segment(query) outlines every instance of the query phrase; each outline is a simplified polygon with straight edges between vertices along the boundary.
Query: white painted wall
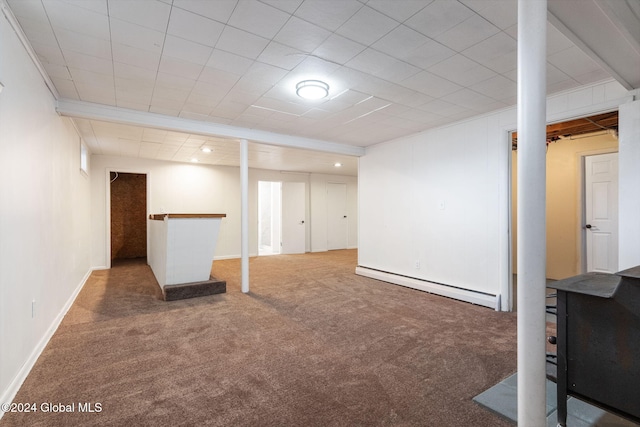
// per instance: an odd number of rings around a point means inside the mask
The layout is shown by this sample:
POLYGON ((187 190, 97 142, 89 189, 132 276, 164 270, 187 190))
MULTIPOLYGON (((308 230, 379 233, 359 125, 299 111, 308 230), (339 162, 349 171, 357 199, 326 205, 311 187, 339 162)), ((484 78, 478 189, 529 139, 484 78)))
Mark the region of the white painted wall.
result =
MULTIPOLYGON (((224 213, 228 215, 222 221, 215 255, 216 259, 240 257, 240 168, 232 167, 162 161, 146 159, 94 155, 91 159, 91 200, 92 266, 105 268, 108 264, 107 203, 107 178, 109 170, 125 172, 147 173, 148 197, 148 213, 224 213)), ((258 181, 304 182, 307 188, 305 221, 307 228, 306 251, 326 251, 326 192, 321 192, 327 182, 348 182, 348 193, 352 228, 357 229, 357 177, 282 172, 258 169, 249 169, 249 192, 250 256, 258 255, 258 181)), ((350 237, 350 245, 356 246, 357 238, 355 234, 350 237)))
MULTIPOLYGON (((508 132, 516 129, 516 112, 515 107, 367 148, 365 156, 360 158, 359 183, 359 266, 418 279, 435 282, 492 295, 502 295, 502 309, 507 310, 511 303, 506 299, 510 285, 509 248, 509 169, 510 147, 508 132)), ((550 123, 614 109, 630 100, 631 94, 615 82, 609 81, 566 92, 549 98, 547 104, 548 119, 550 123)), ((630 178, 621 171, 620 181, 630 178)), ((620 157, 625 157, 621 146, 620 157)))
POLYGON ((2 15, 0 16, 0 82, 5 86, 0 95, 0 168, 2 175, 0 182, 0 402, 10 402, 21 383, 86 279, 90 269, 90 213, 89 178, 80 172, 80 139, 70 121, 57 115, 54 106, 54 99, 14 33, 2 15), (32 316, 32 301, 36 307, 32 316))
POLYGON ((619 266, 620 270, 640 265, 640 137, 640 99, 620 106, 619 113, 619 174, 620 178, 619 191, 619 266))

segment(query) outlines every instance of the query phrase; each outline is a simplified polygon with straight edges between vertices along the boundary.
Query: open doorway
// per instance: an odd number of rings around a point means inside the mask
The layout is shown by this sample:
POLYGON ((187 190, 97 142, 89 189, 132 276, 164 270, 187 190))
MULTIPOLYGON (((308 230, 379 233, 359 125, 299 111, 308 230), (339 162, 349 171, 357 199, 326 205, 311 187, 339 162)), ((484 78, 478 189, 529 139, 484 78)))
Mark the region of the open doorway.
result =
POLYGON ((110 254, 111 264, 128 260, 146 260, 147 252, 147 175, 139 173, 110 172, 109 194, 110 206, 110 254))
POLYGON ((306 253, 306 182, 280 182, 258 181, 258 255, 291 254, 306 253))
POLYGON ((281 254, 281 203, 282 183, 278 182, 258 181, 258 252, 259 256, 281 254))
MULTIPOLYGON (((558 280, 590 271, 587 261, 590 255, 586 239, 592 237, 587 233, 593 233, 593 229, 587 228, 593 210, 587 207, 588 199, 593 193, 588 180, 588 173, 591 168, 588 163, 591 156, 618 152, 617 131, 617 111, 547 126, 546 222, 547 256, 546 261, 547 269, 546 276, 548 280, 558 280)), ((511 206, 512 240, 511 245, 513 282, 512 291, 513 310, 516 310, 517 254, 517 133, 512 134, 511 180, 511 206)), ((600 253, 600 260, 617 258, 617 245, 608 244, 608 248, 616 252, 600 253)), ((603 192, 603 183, 596 183, 597 191, 603 192)), ((604 170, 600 162, 596 167, 596 172, 604 170)), ((617 163, 607 163, 615 168, 617 173, 617 163)), ((605 191, 606 197, 616 195, 605 191)), ((605 208, 612 212, 610 204, 605 208)), ((615 241, 617 236, 608 235, 615 241)), ((617 197, 614 203, 617 212, 617 197)), ((618 186, 609 182, 608 186, 618 186)), ((601 193, 595 195, 600 198, 601 193)))

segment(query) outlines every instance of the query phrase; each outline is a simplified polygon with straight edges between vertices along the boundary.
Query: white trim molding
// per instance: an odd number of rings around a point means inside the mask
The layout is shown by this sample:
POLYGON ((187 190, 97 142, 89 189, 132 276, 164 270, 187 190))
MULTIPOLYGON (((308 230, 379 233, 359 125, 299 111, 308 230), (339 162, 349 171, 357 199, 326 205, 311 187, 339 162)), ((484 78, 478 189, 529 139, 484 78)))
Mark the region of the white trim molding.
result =
POLYGON ((500 295, 491 295, 437 283, 372 269, 366 267, 358 266, 354 272, 358 275, 390 283, 403 286, 422 291, 491 308, 496 310, 500 310, 500 295))

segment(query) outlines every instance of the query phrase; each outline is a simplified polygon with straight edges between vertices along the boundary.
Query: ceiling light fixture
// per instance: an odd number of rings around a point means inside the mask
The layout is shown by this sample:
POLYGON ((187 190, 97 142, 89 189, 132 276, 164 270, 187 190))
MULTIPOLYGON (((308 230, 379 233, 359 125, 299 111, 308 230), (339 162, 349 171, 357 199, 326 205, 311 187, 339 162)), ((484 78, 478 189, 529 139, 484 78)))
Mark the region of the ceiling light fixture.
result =
POLYGON ((334 165, 334 167, 338 167, 337 168, 342 166, 342 164, 338 162, 337 161, 334 165))
POLYGON ((192 158, 190 161, 194 163, 198 163, 200 161, 196 158, 192 158))
POLYGON ((211 153, 212 151, 212 149, 208 147, 202 147, 201 150, 202 152, 207 153, 211 153))
POLYGON ((329 86, 327 83, 317 80, 306 80, 299 82, 296 86, 296 94, 302 98, 310 100, 316 100, 324 98, 328 95, 329 91, 329 86))

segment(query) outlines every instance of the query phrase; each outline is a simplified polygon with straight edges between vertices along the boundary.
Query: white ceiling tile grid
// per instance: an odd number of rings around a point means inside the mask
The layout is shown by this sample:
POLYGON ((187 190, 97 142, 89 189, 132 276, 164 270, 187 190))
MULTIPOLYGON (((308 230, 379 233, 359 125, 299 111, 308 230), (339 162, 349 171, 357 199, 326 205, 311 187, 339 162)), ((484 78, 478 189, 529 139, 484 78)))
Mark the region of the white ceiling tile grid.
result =
MULTIPOLYGON (((137 110, 361 146, 366 146, 514 104, 515 100, 517 15, 515 0, 176 0, 6 0, 61 97, 137 110), (302 100, 295 93, 295 83, 307 79, 323 80, 330 85, 328 97, 315 101, 302 100)), ((548 89, 549 93, 608 78, 607 72, 550 24, 548 31, 548 89)), ((79 121, 81 131, 94 153, 183 160, 197 152, 164 150, 171 143, 145 130, 138 139, 106 134, 103 126, 79 121)), ((199 161, 206 162, 215 157, 199 155, 199 161)), ((293 158, 303 161, 299 152, 293 158)))

